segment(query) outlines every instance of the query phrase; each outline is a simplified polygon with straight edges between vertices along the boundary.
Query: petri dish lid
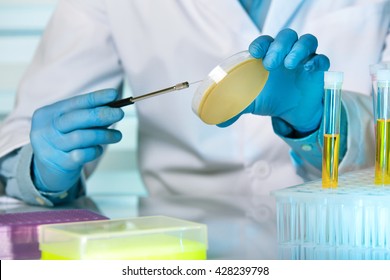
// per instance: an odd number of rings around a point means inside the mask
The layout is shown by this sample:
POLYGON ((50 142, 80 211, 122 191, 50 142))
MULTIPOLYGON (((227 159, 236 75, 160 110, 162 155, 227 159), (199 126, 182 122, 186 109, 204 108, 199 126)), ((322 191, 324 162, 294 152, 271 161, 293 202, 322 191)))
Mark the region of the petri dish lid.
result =
POLYGON ((241 112, 252 103, 264 87, 268 78, 269 72, 264 67, 261 59, 257 59, 251 56, 247 50, 236 54, 228 58, 214 68, 202 82, 197 89, 194 94, 192 102, 192 109, 204 123, 215 125, 227 121, 241 112))

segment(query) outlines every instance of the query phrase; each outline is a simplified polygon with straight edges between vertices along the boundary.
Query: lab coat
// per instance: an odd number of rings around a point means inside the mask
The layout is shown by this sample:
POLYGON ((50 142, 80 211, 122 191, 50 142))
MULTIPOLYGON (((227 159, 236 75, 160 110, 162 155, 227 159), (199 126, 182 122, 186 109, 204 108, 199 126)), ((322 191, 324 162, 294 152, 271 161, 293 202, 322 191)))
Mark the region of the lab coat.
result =
MULTIPOLYGON (((202 79, 218 64, 224 59, 247 48, 251 41, 261 34, 276 35, 282 28, 289 27, 297 31, 299 35, 310 32, 317 37, 319 42, 318 53, 325 53, 331 59, 331 70, 343 71, 345 75, 343 90, 359 92, 366 96, 370 94, 371 88, 368 66, 381 60, 390 60, 389 41, 389 0, 349 0, 331 1, 273 0, 263 27, 260 32, 237 0, 167 0, 163 1, 147 0, 68 0, 60 1, 36 54, 19 87, 15 110, 1 126, 0 156, 29 143, 29 135, 31 116, 35 109, 58 100, 104 88, 118 87, 124 79, 128 80, 134 95, 139 95, 185 81, 196 81, 202 79)), ((191 194, 217 195, 221 194, 266 195, 272 190, 300 183, 304 180, 295 169, 311 170, 304 161, 291 161, 290 147, 274 133, 270 117, 246 115, 230 127, 224 129, 204 124, 191 110, 192 97, 196 87, 192 86, 182 92, 154 98, 136 104, 139 123, 139 164, 145 184, 152 195, 191 194)), ((348 149, 341 165, 341 172, 372 165, 372 117, 369 113, 371 104, 369 98, 362 96, 346 94, 344 100, 348 117, 348 149)))
MULTIPOLYGON (((367 65, 381 61, 390 61, 389 48, 389 1, 347 0, 331 1, 273 0, 261 32, 252 22, 237 0, 163 0, 68 0, 61 1, 46 31, 33 61, 19 86, 16 108, 0 128, 0 157, 28 143, 31 115, 36 108, 71 96, 109 87, 118 87, 124 78, 128 80, 134 95, 139 95, 183 81, 196 81, 205 77, 213 67, 232 54, 247 49, 250 42, 261 34, 276 35, 281 28, 290 27, 300 34, 313 33, 319 40, 318 53, 325 53, 331 59, 331 70, 344 71, 343 100, 348 119, 347 151, 340 166, 340 172, 371 165, 373 161, 373 138, 370 94, 371 86, 367 65), (351 94, 352 90, 363 95, 351 94)), ((139 164, 145 184, 152 195, 163 200, 159 203, 153 200, 147 205, 141 200, 140 215, 164 214, 207 223, 210 231, 210 257, 223 259, 227 255, 237 258, 260 258, 271 259, 276 257, 276 234, 274 206, 268 196, 271 190, 300 183, 311 174, 315 175, 314 168, 296 156, 304 156, 307 146, 299 152, 299 140, 294 153, 294 162, 290 157, 290 146, 274 133, 269 117, 246 115, 230 127, 222 129, 204 124, 190 109, 195 86, 184 91, 136 103, 139 122, 139 164), (226 217, 210 215, 210 207, 226 217), (182 194, 174 197, 161 197, 169 194, 182 194)), ((86 174, 94 168, 87 165, 86 174)))

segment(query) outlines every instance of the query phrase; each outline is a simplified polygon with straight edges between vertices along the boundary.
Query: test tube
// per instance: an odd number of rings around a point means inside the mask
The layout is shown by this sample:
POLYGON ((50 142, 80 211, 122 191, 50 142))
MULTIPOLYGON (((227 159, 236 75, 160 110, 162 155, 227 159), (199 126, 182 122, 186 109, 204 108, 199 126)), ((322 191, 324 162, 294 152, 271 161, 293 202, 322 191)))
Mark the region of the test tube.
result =
MULTIPOLYGON (((373 106, 373 115, 376 116, 376 107, 375 102, 376 104, 377 88, 377 74, 378 70, 387 69, 389 69, 390 71, 390 62, 381 62, 379 63, 370 65, 369 68, 369 70, 372 82, 372 93, 371 91, 373 106)), ((375 117, 374 120, 375 122, 375 117)), ((375 124, 376 126, 376 121, 375 124)))
POLYGON ((338 185, 338 176, 339 154, 340 130, 341 95, 341 92, 343 80, 343 72, 335 72, 329 71, 324 73, 324 106, 323 125, 324 125, 322 165, 322 184, 323 188, 336 188, 338 185))
POLYGON ((390 166, 389 162, 390 144, 390 69, 382 69, 377 71, 377 81, 376 83, 377 89, 374 93, 375 103, 375 118, 376 142, 375 165, 375 176, 374 183, 377 185, 386 185, 390 184, 390 166))

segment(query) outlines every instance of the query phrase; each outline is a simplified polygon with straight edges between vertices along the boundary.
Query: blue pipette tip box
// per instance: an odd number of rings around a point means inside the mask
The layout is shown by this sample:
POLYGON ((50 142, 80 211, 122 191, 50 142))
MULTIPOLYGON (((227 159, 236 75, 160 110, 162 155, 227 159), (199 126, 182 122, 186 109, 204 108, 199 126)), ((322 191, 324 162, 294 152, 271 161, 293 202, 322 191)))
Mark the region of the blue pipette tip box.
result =
POLYGON ((321 180, 311 182, 279 190, 272 192, 276 199, 278 243, 278 255, 280 259, 390 259, 390 185, 380 186, 374 184, 374 173, 373 169, 368 169, 345 174, 339 177, 339 186, 335 188, 322 188, 321 180))
POLYGON ((64 210, 56 210, 29 212, 23 212, 0 214, 0 238, 1 242, 0 249, 0 259, 40 259, 41 254, 39 250, 38 235, 38 226, 45 224, 67 223, 72 222, 79 222, 95 220, 105 220, 109 219, 106 217, 91 211, 83 209, 68 209, 64 210))

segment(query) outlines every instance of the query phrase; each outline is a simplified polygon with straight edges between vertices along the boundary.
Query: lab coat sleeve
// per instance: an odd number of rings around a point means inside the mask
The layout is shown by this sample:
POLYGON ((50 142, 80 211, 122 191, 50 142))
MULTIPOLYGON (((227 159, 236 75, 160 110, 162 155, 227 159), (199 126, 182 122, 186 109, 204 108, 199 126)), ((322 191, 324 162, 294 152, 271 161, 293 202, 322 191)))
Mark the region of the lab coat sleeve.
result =
POLYGON ((0 159, 0 166, 2 170, 2 181, 6 182, 7 187, 5 193, 9 196, 21 199, 27 203, 33 205, 46 206, 50 207, 55 205, 67 203, 84 194, 85 186, 83 178, 73 187, 67 191, 62 193, 43 193, 37 190, 34 185, 30 175, 31 161, 33 155, 31 145, 27 145, 17 150, 0 159))
MULTIPOLYGON (((23 146, 19 154, 24 154, 25 146, 29 146, 29 136, 33 112, 41 107, 72 96, 106 88, 118 88, 123 79, 123 70, 116 49, 104 7, 104 0, 60 0, 46 29, 33 59, 20 83, 17 93, 15 106, 12 112, 0 126, 0 159, 8 155, 15 156, 12 160, 18 168, 15 169, 11 179, 5 180, 6 193, 35 204, 38 193, 32 190, 31 179, 25 177, 30 175, 29 169, 30 163, 26 161, 31 157, 12 154, 23 146)), ((87 175, 95 168, 91 165, 86 165, 87 175)), ((5 175, 6 171, 0 167, 0 177, 9 178, 5 175)), ((46 205, 50 205, 50 200, 44 200, 46 205)))
MULTIPOLYGON (((341 136, 340 153, 342 159, 339 166, 340 173, 373 166, 374 162, 375 139, 374 133, 371 97, 356 93, 344 91, 342 95, 341 127, 340 132, 341 136)), ((323 129, 321 124, 320 128, 310 135, 303 138, 290 138, 282 134, 274 124, 274 132, 279 135, 291 148, 290 153, 292 160, 297 169, 297 173, 306 180, 312 180, 318 178, 321 174, 322 151, 323 143, 323 129)))

